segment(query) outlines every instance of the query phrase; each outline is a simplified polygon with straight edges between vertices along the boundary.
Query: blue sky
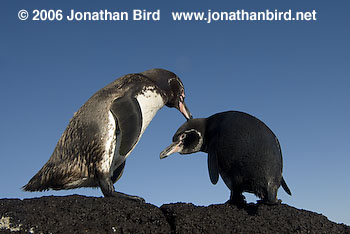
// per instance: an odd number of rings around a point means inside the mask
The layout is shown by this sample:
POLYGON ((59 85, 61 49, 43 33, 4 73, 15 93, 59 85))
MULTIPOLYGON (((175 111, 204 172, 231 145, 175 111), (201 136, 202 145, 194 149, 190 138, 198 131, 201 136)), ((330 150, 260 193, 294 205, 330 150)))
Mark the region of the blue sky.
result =
MULTIPOLYGON (((229 110, 238 110, 248 112, 265 122, 279 138, 284 156, 284 177, 294 195, 290 197, 280 188, 278 195, 283 202, 292 206, 321 213, 333 221, 350 225, 349 149, 350 115, 349 101, 350 97, 350 32, 348 11, 350 4, 345 1, 330 2, 310 1, 187 1, 135 1, 131 3, 112 1, 12 1, 6 0, 0 2, 0 76, 1 80, 0 93, 1 106, 0 125, 0 198, 27 198, 52 195, 80 194, 90 196, 102 196, 99 189, 80 189, 67 191, 35 193, 22 192, 20 188, 37 172, 48 159, 74 112, 96 91, 120 76, 156 67, 173 71, 182 79, 186 90, 186 101, 194 117, 206 117, 218 112, 229 110), (83 11, 97 11, 104 8, 113 11, 130 11, 134 9, 161 10, 161 20, 156 22, 149 21, 99 22, 57 22, 21 21, 16 15, 21 8, 31 12, 35 9, 62 9, 65 13, 72 9, 83 11), (239 9, 250 11, 272 10, 317 11, 317 21, 270 22, 258 21, 215 22, 211 23, 188 21, 176 22, 171 19, 171 11, 233 11, 239 9)), ((221 178, 215 187, 210 182, 207 170, 207 156, 203 153, 182 156, 177 154, 163 160, 159 160, 159 154, 171 141, 172 135, 185 120, 175 109, 163 108, 158 113, 127 161, 124 176, 114 185, 118 191, 141 196, 148 202, 157 205, 174 202, 190 202, 200 206, 225 202, 230 195, 221 178)), ((247 195, 248 201, 256 201, 255 196, 247 195)))

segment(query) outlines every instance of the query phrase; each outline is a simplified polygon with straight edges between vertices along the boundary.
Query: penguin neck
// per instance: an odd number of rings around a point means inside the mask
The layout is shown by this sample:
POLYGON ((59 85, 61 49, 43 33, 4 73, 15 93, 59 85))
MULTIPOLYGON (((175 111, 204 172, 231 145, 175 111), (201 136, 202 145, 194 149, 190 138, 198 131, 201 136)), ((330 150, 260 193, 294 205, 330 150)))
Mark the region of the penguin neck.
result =
POLYGON ((200 150, 202 152, 208 153, 209 149, 208 148, 207 142, 204 136, 203 138, 203 142, 201 147, 200 150))
POLYGON ((145 87, 141 92, 137 93, 135 97, 137 100, 139 104, 141 110, 142 116, 142 125, 140 137, 144 132, 147 127, 156 114, 158 110, 162 108, 165 104, 165 101, 159 91, 153 87, 149 86, 150 87, 145 87))
POLYGON ((197 124, 197 129, 201 132, 202 138, 202 144, 200 150, 200 151, 208 153, 208 144, 207 123, 207 118, 199 118, 198 120, 197 118, 198 126, 197 124))

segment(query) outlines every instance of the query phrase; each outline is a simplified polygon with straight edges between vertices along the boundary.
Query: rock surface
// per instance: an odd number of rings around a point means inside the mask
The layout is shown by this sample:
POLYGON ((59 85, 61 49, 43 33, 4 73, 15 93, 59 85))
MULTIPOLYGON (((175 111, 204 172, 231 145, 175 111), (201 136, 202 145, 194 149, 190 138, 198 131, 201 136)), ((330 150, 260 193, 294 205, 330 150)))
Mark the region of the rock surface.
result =
POLYGON ((126 200, 120 200, 113 198, 102 198, 74 195, 70 196, 58 197, 53 196, 21 200, 17 199, 0 199, 0 233, 7 233, 136 233, 256 233, 350 233, 350 227, 343 224, 337 224, 328 220, 325 216, 309 211, 297 209, 284 204, 275 206, 260 205, 250 204, 243 208, 239 208, 227 204, 211 205, 207 207, 184 203, 166 204, 159 208, 151 204, 144 204, 126 200))

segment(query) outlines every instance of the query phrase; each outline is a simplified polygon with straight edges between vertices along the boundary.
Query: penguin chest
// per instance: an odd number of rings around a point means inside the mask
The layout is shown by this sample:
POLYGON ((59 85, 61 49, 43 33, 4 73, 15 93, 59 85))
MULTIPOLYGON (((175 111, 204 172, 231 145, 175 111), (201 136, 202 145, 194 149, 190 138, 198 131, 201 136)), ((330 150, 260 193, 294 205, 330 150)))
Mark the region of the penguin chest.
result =
POLYGON ((108 120, 106 129, 107 129, 104 146, 105 147, 104 152, 101 163, 101 170, 106 173, 110 173, 109 174, 113 173, 113 167, 116 167, 117 162, 120 166, 124 160, 120 157, 118 153, 118 148, 119 150, 121 139, 120 141, 120 136, 121 135, 116 132, 116 123, 113 115, 109 110, 108 115, 108 120))
POLYGON ((139 138, 140 140, 140 138, 151 121, 154 117, 158 110, 162 108, 165 104, 160 94, 154 90, 150 89, 145 89, 145 91, 137 95, 136 98, 139 104, 141 110, 142 118, 142 125, 141 132, 139 138))
POLYGON ((123 137, 122 133, 116 131, 116 127, 115 120, 111 112, 109 112, 108 131, 108 138, 106 146, 106 153, 105 168, 103 168, 111 174, 109 175, 113 175, 113 173, 126 159, 128 157, 139 141, 142 135, 149 124, 159 109, 164 106, 164 102, 162 97, 157 93, 147 88, 144 92, 136 96, 136 98, 141 110, 142 120, 141 130, 138 138, 136 143, 130 151, 125 155, 120 155, 119 152, 122 137, 123 137))

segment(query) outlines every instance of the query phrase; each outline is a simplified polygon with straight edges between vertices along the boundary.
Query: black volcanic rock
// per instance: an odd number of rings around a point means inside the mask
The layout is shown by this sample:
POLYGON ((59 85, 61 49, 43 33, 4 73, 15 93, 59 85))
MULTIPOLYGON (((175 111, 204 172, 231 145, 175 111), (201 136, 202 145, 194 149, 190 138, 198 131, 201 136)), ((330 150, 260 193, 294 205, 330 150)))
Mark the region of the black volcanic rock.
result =
POLYGON ((294 208, 284 204, 275 206, 259 205, 250 204, 243 208, 239 208, 227 204, 211 205, 207 207, 184 203, 166 204, 159 208, 151 204, 144 204, 132 201, 109 198, 88 197, 77 195, 58 197, 54 196, 20 200, 16 199, 0 199, 0 233, 124 233, 244 233, 350 233, 350 227, 342 224, 337 224, 328 220, 325 216, 308 211, 294 208))
POLYGON ((137 202, 112 198, 101 198, 72 195, 73 196, 56 197, 54 196, 20 200, 6 199, 0 200, 0 217, 9 217, 14 227, 18 227, 22 230, 34 230, 34 233, 136 233, 171 233, 170 227, 165 217, 160 209, 153 205, 149 204, 142 204, 137 202))
POLYGON ((227 204, 211 205, 207 207, 199 207, 192 204, 177 203, 164 205, 161 208, 172 226, 176 233, 319 233, 350 233, 350 227, 344 225, 336 224, 328 220, 325 216, 308 211, 294 208, 284 204, 274 206, 250 204, 243 208, 238 208, 234 206, 227 204))

